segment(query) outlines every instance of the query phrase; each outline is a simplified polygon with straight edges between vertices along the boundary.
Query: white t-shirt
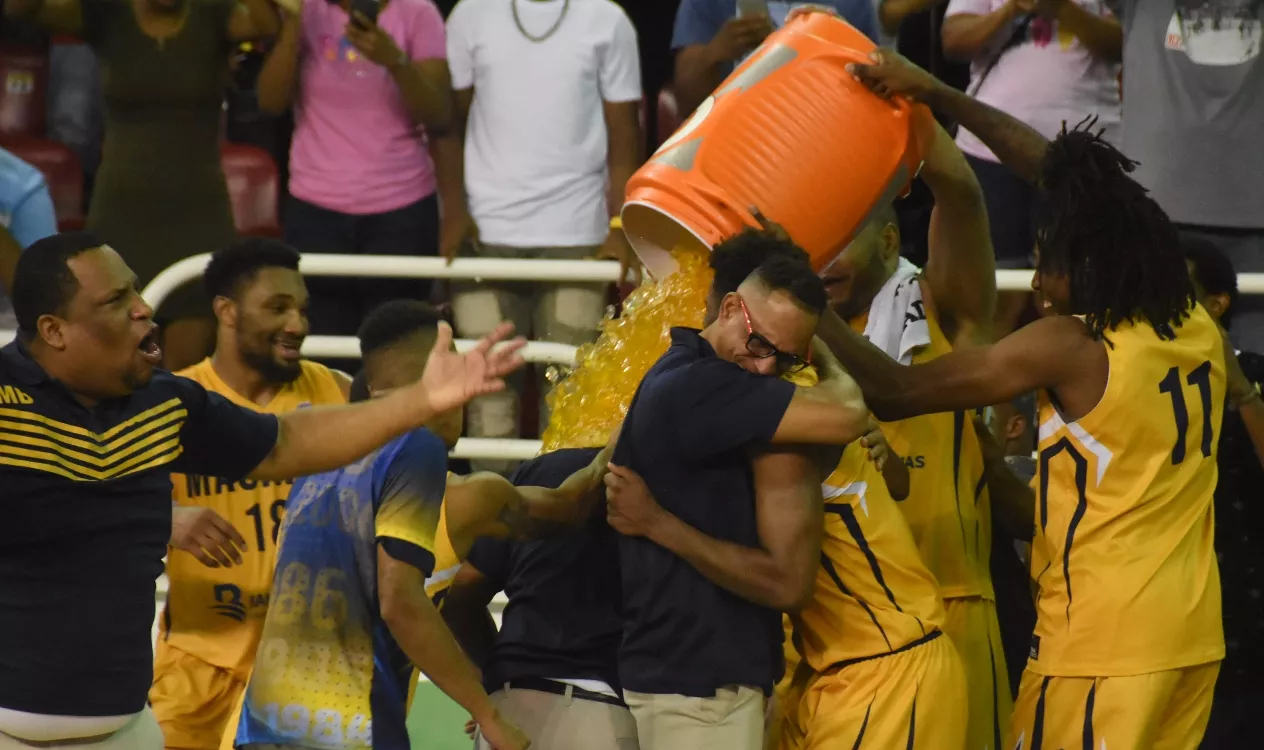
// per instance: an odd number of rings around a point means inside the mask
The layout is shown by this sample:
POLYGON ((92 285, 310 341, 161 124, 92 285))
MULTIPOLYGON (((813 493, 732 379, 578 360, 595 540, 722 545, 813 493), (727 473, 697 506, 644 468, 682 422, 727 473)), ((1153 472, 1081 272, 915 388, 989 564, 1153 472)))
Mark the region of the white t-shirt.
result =
MULTIPOLYGON (((972 63, 972 79, 969 91, 979 100, 1016 117, 1050 139, 1059 133, 1064 121, 1070 129, 1090 114, 1099 117, 1097 128, 1105 128, 1105 139, 1118 145, 1120 135, 1121 105, 1118 78, 1121 66, 1094 57, 1078 39, 1054 22, 1038 16, 1031 21, 1025 40, 1006 53, 979 87, 978 79, 988 65, 992 55, 1006 43, 1015 30, 1008 25, 991 41, 985 53, 972 63)), ((950 0, 945 18, 960 14, 985 15, 1005 5, 1008 0, 950 0)), ((962 151, 977 158, 998 161, 991 151, 969 131, 961 128, 956 141, 962 151)), ((1096 15, 1112 15, 1103 0, 1072 0, 1096 15)))
POLYGON ((454 90, 474 89, 465 150, 465 180, 470 210, 484 242, 515 247, 571 247, 600 245, 608 235, 607 166, 608 143, 602 102, 625 103, 643 99, 635 28, 621 8, 609 0, 572 0, 562 19, 565 0, 462 0, 450 14, 447 31, 448 58, 454 90), (555 32, 539 43, 527 38, 514 19, 515 8, 524 30, 538 39, 561 21, 555 32))

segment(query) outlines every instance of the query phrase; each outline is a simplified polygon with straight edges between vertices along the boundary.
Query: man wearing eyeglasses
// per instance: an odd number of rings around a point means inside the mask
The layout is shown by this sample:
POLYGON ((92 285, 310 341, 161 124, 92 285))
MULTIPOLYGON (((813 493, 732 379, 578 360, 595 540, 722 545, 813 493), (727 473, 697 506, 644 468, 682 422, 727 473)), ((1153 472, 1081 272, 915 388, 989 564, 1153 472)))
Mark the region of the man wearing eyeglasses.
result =
MULTIPOLYGON (((824 287, 798 248, 779 234, 749 230, 715 248, 716 256, 740 245, 768 257, 753 274, 714 305, 715 317, 703 331, 673 328, 671 348, 645 376, 623 424, 613 463, 638 473, 662 507, 700 533, 732 544, 713 567, 734 569, 752 548, 760 548, 765 530, 756 513, 750 456, 790 444, 844 445, 867 432, 868 412, 849 377, 827 351, 809 347, 826 300, 824 287), (810 359, 822 375, 818 387, 802 389, 778 376, 805 370, 810 359)), ((641 749, 706 748, 753 750, 762 747, 766 697, 782 671, 781 611, 800 607, 812 592, 810 572, 803 586, 762 586, 733 579, 720 586, 683 558, 642 536, 619 537, 625 624, 618 669, 625 700, 636 719, 641 749)), ((820 523, 798 525, 783 548, 816 550, 809 559, 819 557, 820 523)), ((765 567, 771 579, 778 567, 771 551, 765 567)), ((810 505, 820 518, 819 484, 810 505)), ((790 514, 779 521, 794 524, 790 514)))

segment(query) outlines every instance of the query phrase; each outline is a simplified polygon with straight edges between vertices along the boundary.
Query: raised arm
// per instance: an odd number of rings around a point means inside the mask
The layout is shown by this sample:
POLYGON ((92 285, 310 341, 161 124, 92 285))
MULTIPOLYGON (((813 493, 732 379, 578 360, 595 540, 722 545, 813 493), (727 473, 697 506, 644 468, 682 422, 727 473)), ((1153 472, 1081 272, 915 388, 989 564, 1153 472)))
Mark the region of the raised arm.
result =
POLYGON ((938 320, 955 348, 991 343, 997 296, 994 251, 990 235, 987 208, 976 175, 951 137, 933 118, 927 116, 918 120, 923 136, 925 162, 920 176, 929 188, 934 199, 929 231, 929 251, 923 274, 938 320))
POLYGON ((281 24, 278 7, 268 0, 239 0, 235 4, 229 20, 228 36, 230 40, 235 42, 246 41, 274 36, 280 30, 281 24))
POLYGON ((976 0, 959 4, 965 11, 957 11, 957 6, 950 7, 942 26, 940 35, 945 57, 962 62, 968 62, 980 57, 991 43, 998 39, 1023 12, 1020 0, 1010 0, 994 10, 987 11, 989 3, 985 0, 981 3, 976 0))
POLYGON ((1055 19, 1060 29, 1074 35, 1094 56, 1109 62, 1120 62, 1122 58, 1123 32, 1120 22, 1112 15, 1099 15, 1071 0, 1044 0, 1043 5, 1047 6, 1046 13, 1055 19))
POLYGON ((260 109, 271 114, 282 114, 291 107, 297 90, 302 33, 302 14, 283 10, 279 34, 261 69, 257 81, 257 96, 260 109))
POLYGON ((1039 388, 1058 390, 1072 384, 1087 383, 1104 388, 1108 367, 1104 344, 1089 337, 1083 323, 1071 316, 1052 316, 1037 321, 991 345, 955 351, 924 364, 902 366, 866 340, 835 315, 827 312, 817 333, 844 362, 864 393, 866 401, 880 420, 891 421, 918 415, 985 407, 1010 400, 1019 395, 1039 388))
POLYGON ((676 50, 674 88, 680 116, 686 118, 720 85, 733 69, 733 65, 756 48, 774 30, 767 16, 735 18, 719 10, 724 5, 702 0, 683 0, 678 9, 673 33, 672 48, 676 50))
POLYGON ((430 354, 421 381, 381 398, 347 406, 301 409, 279 416, 277 441, 269 455, 248 475, 252 478, 280 480, 327 471, 349 464, 409 430, 421 427, 437 415, 461 406, 479 395, 501 390, 505 387, 503 377, 523 364, 519 351, 526 342, 519 339, 506 346, 493 350, 492 346, 512 333, 512 324, 504 324, 467 354, 458 354, 451 350, 452 330, 446 323, 441 323, 435 345, 430 354))
POLYGON ((415 39, 408 41, 403 49, 392 36, 359 11, 352 11, 352 20, 345 29, 346 38, 364 57, 385 69, 394 80, 402 101, 415 125, 438 130, 448 127, 452 114, 452 90, 444 43, 443 22, 434 3, 426 3, 420 7, 427 16, 415 39), (407 49, 418 50, 417 60, 407 49))
POLYGON ((711 581, 748 600, 779 611, 793 611, 802 607, 811 597, 820 550, 823 521, 822 476, 814 462, 801 451, 787 448, 769 452, 753 459, 759 547, 751 547, 712 538, 660 507, 639 475, 625 467, 612 467, 605 480, 608 490, 608 521, 614 529, 627 535, 642 536, 680 556, 711 581))
POLYGON ((81 0, 4 0, 5 17, 36 22, 44 28, 55 33, 63 33, 77 36, 83 33, 83 18, 81 0))

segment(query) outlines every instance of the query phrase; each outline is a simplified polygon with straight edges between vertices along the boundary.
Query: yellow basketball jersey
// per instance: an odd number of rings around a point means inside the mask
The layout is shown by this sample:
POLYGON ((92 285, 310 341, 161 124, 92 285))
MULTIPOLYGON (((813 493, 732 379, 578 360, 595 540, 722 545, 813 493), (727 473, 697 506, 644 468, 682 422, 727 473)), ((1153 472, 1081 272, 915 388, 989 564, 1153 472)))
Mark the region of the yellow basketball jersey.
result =
MULTIPOLYGON (((252 665, 266 611, 274 572, 277 536, 292 482, 247 481, 231 482, 212 477, 172 474, 174 501, 181 505, 210 508, 234 526, 247 543, 242 564, 227 568, 207 568, 186 551, 170 550, 166 569, 170 584, 167 602, 160 624, 160 636, 171 645, 214 666, 235 671, 245 679, 252 665)), ((208 359, 177 374, 194 380, 238 405, 263 412, 280 414, 311 405, 339 404, 345 401, 337 380, 325 366, 304 360, 299 378, 282 388, 266 407, 260 407, 237 394, 218 377, 208 359)))
POLYGON ((904 647, 942 628, 945 614, 936 581, 922 561, 907 522, 863 446, 854 443, 846 447, 838 467, 824 482, 825 516, 821 561, 812 601, 794 617, 804 659, 818 673, 843 662, 886 654, 904 647))
POLYGON ((1220 333, 1209 315, 1198 305, 1172 341, 1161 340, 1147 323, 1125 324, 1108 333, 1109 378, 1103 397, 1085 417, 1066 423, 1046 393, 1041 395, 1036 513, 1031 572, 1039 588, 1038 619, 1027 668, 1041 675, 1072 677, 1128 676, 1191 666, 1221 659, 1224 655, 1219 574, 1213 543, 1213 492, 1217 482, 1216 456, 1227 381, 1220 333))
MULTIPOLYGON (((445 498, 441 507, 435 542, 435 561, 433 574, 425 581, 426 592, 437 607, 441 606, 442 601, 463 561, 458 556, 451 543, 447 526, 447 503, 445 498)), ((449 471, 449 479, 453 476, 449 471)))
MULTIPOLYGON (((924 562, 938 582, 941 595, 944 599, 977 596, 994 599, 990 573, 991 523, 990 502, 984 476, 982 455, 969 411, 957 411, 919 416, 883 425, 883 432, 892 449, 905 459, 910 475, 910 493, 907 499, 899 502, 924 562)), ((941 330, 932 309, 926 309, 931 344, 915 352, 912 358, 914 364, 924 363, 952 351, 952 346, 941 330)), ((867 314, 850 321, 853 329, 863 333, 867 314)))

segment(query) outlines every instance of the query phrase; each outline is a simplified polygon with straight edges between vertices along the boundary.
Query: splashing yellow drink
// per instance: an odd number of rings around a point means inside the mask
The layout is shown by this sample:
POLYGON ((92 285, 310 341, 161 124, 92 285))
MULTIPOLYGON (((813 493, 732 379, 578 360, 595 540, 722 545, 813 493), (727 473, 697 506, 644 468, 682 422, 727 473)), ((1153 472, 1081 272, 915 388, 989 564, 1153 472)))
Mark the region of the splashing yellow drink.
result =
POLYGON ((661 280, 645 282, 624 300, 621 317, 607 316, 601 326, 601 334, 595 342, 579 347, 574 368, 567 374, 560 374, 547 398, 551 417, 543 436, 544 452, 567 448, 605 446, 611 432, 624 418, 637 388, 646 372, 669 348, 669 329, 674 326, 702 327, 707 295, 714 275, 709 265, 709 250, 697 244, 678 247, 670 252, 678 270, 661 280))

